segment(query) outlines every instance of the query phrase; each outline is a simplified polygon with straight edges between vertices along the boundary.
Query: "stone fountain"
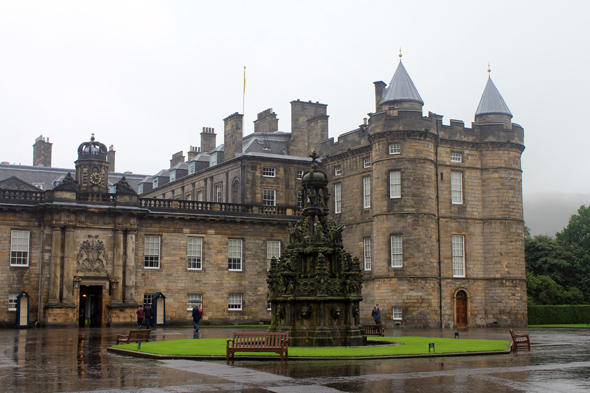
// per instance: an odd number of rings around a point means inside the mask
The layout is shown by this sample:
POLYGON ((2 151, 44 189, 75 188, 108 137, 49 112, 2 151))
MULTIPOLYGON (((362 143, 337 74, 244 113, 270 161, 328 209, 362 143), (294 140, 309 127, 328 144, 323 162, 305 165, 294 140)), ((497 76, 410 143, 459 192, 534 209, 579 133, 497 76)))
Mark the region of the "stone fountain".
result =
POLYGON ((290 234, 290 243, 279 260, 272 258, 267 280, 270 292, 269 299, 272 305, 272 315, 270 331, 289 331, 290 346, 357 346, 367 344, 359 318, 359 304, 362 299, 362 273, 358 258, 353 258, 344 249, 342 242, 342 234, 343 226, 339 227, 332 221, 327 218, 329 194, 328 189, 328 179, 326 173, 318 168, 317 160, 319 156, 315 152, 311 154, 312 161, 311 170, 305 173, 302 179, 303 195, 304 204, 300 220, 289 228, 290 234))

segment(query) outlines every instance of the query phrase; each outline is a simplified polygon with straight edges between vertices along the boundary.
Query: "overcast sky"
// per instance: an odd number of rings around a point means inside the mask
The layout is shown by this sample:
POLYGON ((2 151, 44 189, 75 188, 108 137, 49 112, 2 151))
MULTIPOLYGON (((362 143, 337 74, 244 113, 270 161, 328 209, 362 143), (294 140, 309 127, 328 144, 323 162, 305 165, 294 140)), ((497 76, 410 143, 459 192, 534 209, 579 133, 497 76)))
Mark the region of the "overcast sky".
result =
POLYGON ((445 124, 455 118, 470 126, 487 79, 487 63, 491 65, 493 80, 513 114, 513 121, 525 127, 525 150, 522 161, 524 194, 541 191, 590 192, 587 174, 590 164, 590 130, 588 126, 590 79, 590 2, 586 1, 304 1, 21 1, 0 0, 0 161, 32 166, 32 144, 40 134, 53 142, 53 167, 73 168, 77 146, 95 132, 97 140, 115 148, 117 171, 151 174, 168 167, 171 154, 200 144, 201 127, 215 127, 218 145, 223 143, 223 118, 242 109, 243 69, 246 65, 245 134, 252 133, 255 114, 272 107, 278 115, 280 131, 290 131, 290 100, 315 100, 328 105, 330 137, 355 129, 374 108, 374 80, 389 82, 397 66, 400 46, 405 66, 424 101, 424 116, 430 111, 443 115, 445 124))

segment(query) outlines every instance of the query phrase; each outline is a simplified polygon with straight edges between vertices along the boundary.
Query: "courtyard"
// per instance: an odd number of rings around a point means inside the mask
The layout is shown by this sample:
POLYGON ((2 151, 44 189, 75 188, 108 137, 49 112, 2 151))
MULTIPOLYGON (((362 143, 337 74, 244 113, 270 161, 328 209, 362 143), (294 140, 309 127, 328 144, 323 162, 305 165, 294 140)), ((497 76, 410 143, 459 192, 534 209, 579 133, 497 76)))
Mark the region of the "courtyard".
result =
MULTIPOLYGON (((115 343, 117 334, 128 333, 128 328, 88 328, 84 329, 54 329, 2 330, 0 337, 0 382, 3 391, 12 392, 245 392, 253 393, 266 392, 394 392, 410 393, 419 392, 580 392, 590 390, 590 329, 528 328, 533 345, 530 353, 526 351, 508 355, 472 356, 350 361, 290 361, 286 365, 277 360, 261 361, 237 361, 231 366, 222 361, 154 360, 125 357, 107 353, 107 348, 115 343)), ((204 326, 197 335, 188 327, 159 327, 151 332, 156 341, 186 338, 211 338, 230 337, 235 330, 257 330, 252 328, 216 328, 204 326)), ((453 338, 455 331, 448 329, 387 329, 386 336, 419 336, 453 338)), ((509 340, 508 329, 468 329, 460 332, 460 338, 509 340)))

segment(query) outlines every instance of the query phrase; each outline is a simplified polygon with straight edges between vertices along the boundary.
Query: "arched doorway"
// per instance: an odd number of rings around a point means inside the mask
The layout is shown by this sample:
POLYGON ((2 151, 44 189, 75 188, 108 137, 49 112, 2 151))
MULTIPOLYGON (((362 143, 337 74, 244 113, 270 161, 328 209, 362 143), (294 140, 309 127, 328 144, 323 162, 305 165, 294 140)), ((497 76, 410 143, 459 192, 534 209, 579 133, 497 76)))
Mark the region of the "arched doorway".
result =
POLYGON ((467 293, 463 290, 461 290, 456 293, 455 305, 456 323, 456 327, 462 327, 467 326, 467 293))

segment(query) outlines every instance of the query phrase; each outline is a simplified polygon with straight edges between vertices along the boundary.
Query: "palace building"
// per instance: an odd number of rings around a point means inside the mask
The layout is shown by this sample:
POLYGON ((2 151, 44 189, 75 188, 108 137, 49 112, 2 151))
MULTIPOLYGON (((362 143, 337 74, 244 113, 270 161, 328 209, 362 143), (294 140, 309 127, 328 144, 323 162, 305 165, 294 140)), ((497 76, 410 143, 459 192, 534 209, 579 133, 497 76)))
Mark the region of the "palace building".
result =
POLYGON ((29 321, 50 325, 98 326, 133 323, 137 306, 149 303, 155 306, 158 324, 187 323, 193 303, 203 305, 205 323, 254 323, 271 321, 266 277, 272 256, 278 258, 289 240, 289 225, 295 223, 305 201, 301 196, 301 179, 310 168, 312 151, 319 154, 330 184, 329 218, 346 229, 342 232, 344 248, 362 261, 363 279, 360 321, 369 322, 374 304, 380 303, 384 323, 411 327, 496 326, 527 326, 521 157, 524 147, 524 128, 512 122, 512 113, 489 77, 470 128, 455 119, 445 126, 441 116, 430 112, 424 117, 422 99, 401 61, 389 85, 375 81, 375 108, 363 125, 334 139, 328 137, 327 106, 317 102, 291 101, 291 132, 279 131, 277 115, 271 109, 261 112, 254 124, 254 133, 244 136, 243 115, 235 113, 224 119, 224 144, 217 146, 214 128, 204 127, 199 148, 190 147, 187 162, 182 151, 173 155, 169 167, 138 181, 137 194, 126 178, 110 179, 107 147, 93 139, 80 145, 75 173, 64 177, 54 189, 42 191, 19 177, 0 180, 0 272, 5 284, 0 291, 1 324, 13 325, 24 295, 27 299, 29 321))

